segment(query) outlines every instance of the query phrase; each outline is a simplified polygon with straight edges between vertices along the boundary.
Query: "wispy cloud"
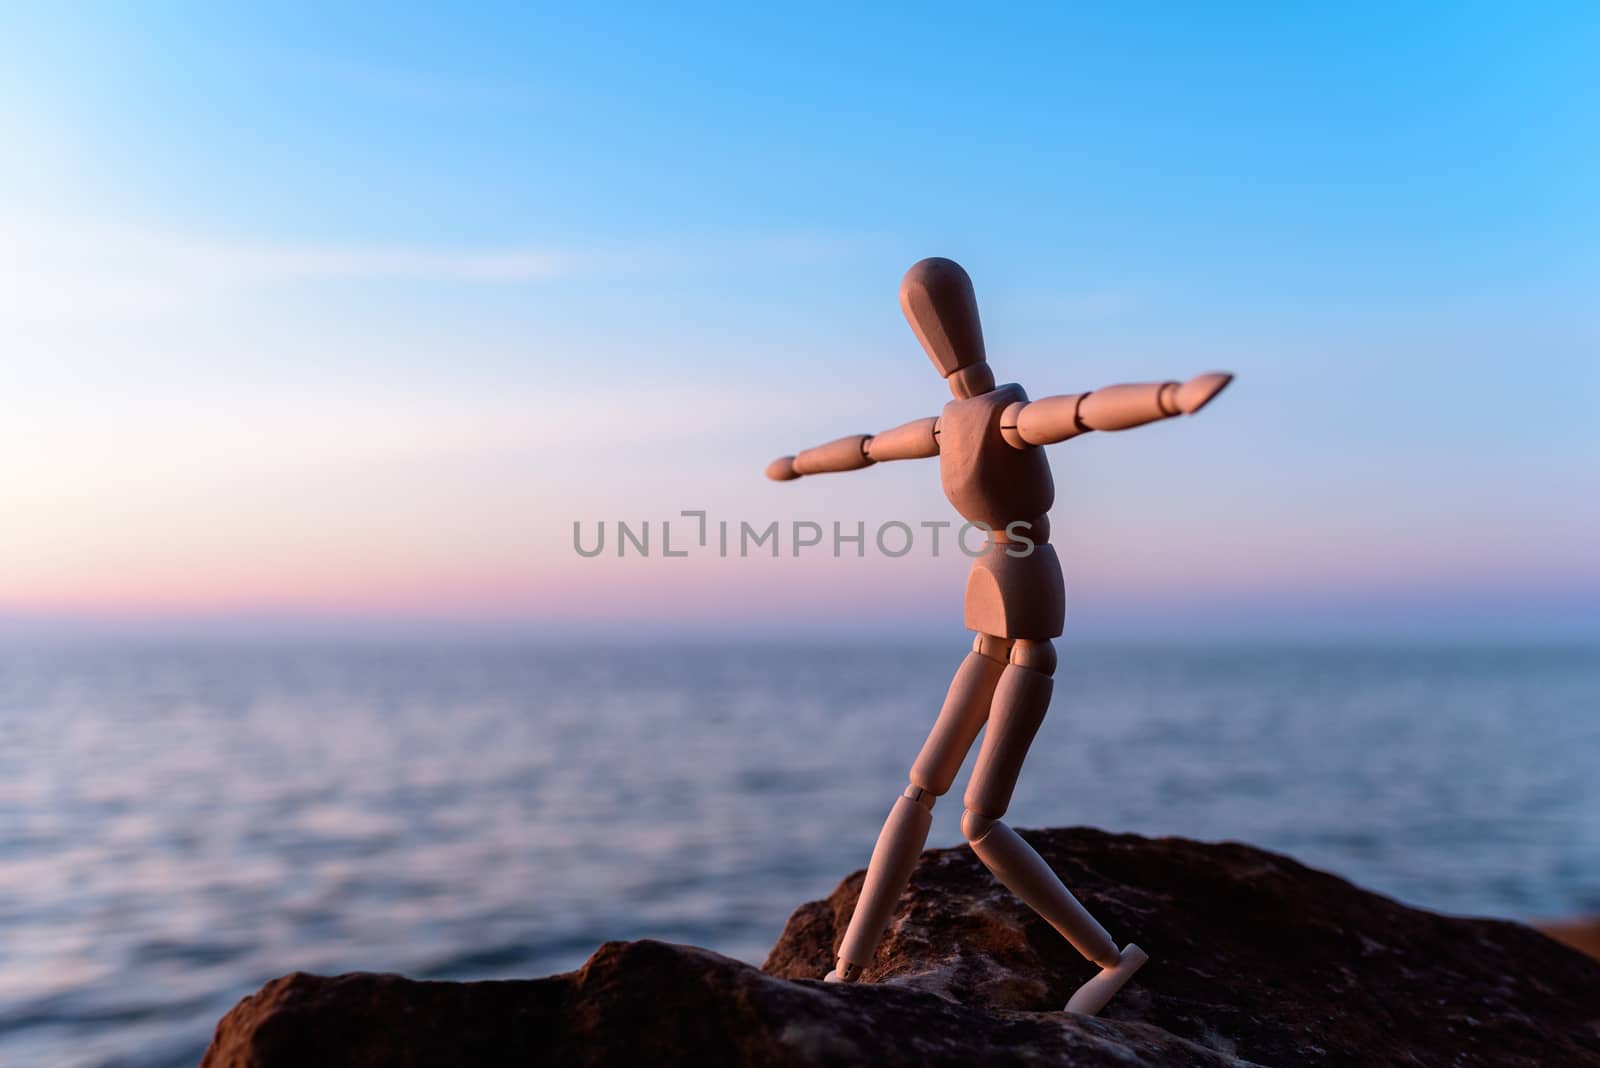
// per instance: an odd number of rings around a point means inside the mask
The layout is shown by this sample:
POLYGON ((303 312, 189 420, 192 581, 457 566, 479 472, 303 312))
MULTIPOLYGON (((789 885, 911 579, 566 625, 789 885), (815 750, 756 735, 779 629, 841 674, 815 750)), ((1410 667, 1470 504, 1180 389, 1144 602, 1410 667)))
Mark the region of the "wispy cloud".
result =
POLYGON ((826 236, 790 234, 754 238, 698 240, 690 248, 662 241, 627 246, 601 245, 586 249, 524 244, 469 247, 428 246, 404 243, 355 243, 258 239, 200 234, 141 226, 63 220, 43 221, 0 214, 0 324, 142 318, 273 285, 319 282, 444 282, 513 285, 581 277, 620 278, 684 263, 739 262, 757 259, 809 264, 840 255, 849 244, 826 236))
POLYGON ((282 283, 327 281, 420 280, 495 283, 529 283, 626 266, 634 258, 625 253, 581 253, 546 247, 429 248, 399 244, 352 244, 223 238, 131 226, 58 221, 49 223, 0 217, 0 323, 147 315, 231 292, 282 283))
POLYGON ((587 265, 595 266, 597 258, 530 248, 513 248, 501 251, 441 250, 386 246, 187 243, 170 244, 160 250, 170 257, 169 262, 192 273, 221 271, 224 276, 239 283, 347 278, 358 279, 404 278, 477 281, 538 281, 571 274, 587 265))

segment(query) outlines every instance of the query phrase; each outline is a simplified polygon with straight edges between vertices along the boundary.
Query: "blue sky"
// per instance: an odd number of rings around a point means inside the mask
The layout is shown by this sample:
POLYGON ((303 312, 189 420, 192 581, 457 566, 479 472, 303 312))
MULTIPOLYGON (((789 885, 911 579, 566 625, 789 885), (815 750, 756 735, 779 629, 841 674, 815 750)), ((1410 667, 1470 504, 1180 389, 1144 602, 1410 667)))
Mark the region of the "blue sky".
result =
POLYGON ((1225 367, 1239 382, 1200 419, 1058 448, 1056 525, 1081 626, 1119 633, 1584 634, 1600 631, 1600 493, 1596 490, 1600 251, 1600 14, 1590 5, 1106 5, 1046 6, 993 15, 948 7, 567 11, 158 6, 11 7, 0 18, 0 391, 12 411, 1 433, 0 618, 481 620, 608 629, 738 625, 825 630, 842 605, 853 626, 905 630, 959 609, 961 561, 816 561, 790 568, 576 559, 571 521, 655 517, 702 505, 728 517, 944 518, 933 469, 915 464, 775 487, 758 476, 773 454, 934 413, 947 397, 899 316, 894 291, 905 266, 928 254, 958 258, 975 277, 996 371, 1041 395, 1225 367))

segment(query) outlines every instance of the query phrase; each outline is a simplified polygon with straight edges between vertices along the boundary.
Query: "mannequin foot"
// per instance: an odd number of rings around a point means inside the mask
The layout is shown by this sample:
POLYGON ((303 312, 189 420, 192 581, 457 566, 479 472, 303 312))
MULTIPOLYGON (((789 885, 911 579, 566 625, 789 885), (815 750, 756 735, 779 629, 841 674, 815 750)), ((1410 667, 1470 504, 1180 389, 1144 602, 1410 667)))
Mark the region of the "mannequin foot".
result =
POLYGON ((1126 983, 1149 959, 1147 954, 1136 945, 1131 943, 1122 949, 1118 963, 1112 967, 1103 969, 1099 974, 1089 980, 1073 994, 1065 1007, 1065 1011, 1087 1015, 1096 1015, 1126 983))
POLYGON ((859 978, 863 969, 858 965, 853 965, 840 959, 835 968, 829 971, 824 978, 824 982, 835 983, 856 982, 859 978))

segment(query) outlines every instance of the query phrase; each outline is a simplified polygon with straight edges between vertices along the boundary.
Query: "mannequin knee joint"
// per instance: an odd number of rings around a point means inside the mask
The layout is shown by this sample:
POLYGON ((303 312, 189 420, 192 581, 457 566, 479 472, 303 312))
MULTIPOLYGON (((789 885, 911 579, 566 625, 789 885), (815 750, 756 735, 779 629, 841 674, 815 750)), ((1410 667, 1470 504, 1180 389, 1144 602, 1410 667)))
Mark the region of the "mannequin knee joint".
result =
POLYGON ((969 808, 964 811, 961 823, 962 833, 968 842, 975 842, 983 838, 993 826, 996 821, 992 818, 983 815, 969 808))

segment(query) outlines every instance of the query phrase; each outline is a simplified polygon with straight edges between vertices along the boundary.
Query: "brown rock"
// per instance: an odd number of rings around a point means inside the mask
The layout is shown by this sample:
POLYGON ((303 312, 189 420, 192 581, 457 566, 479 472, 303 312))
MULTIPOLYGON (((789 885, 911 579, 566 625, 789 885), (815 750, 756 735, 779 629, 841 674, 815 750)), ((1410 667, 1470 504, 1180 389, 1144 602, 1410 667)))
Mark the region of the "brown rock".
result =
POLYGON ((1585 918, 1563 921, 1548 921, 1535 924, 1536 928, 1550 937, 1592 957, 1600 960, 1600 918, 1585 918))
POLYGON ((989 1064, 1156 1065, 1600 1065, 1600 964, 1516 923, 1446 917, 1411 909, 1285 858, 1240 844, 1209 844, 1072 829, 1023 833, 1119 939, 1137 941, 1153 959, 1097 1020, 1066 1016, 1058 1008, 1093 968, 989 876, 966 847, 925 852, 864 984, 842 986, 815 982, 827 969, 862 880, 858 871, 829 897, 797 909, 762 971, 701 949, 647 941, 604 944, 578 972, 528 981, 445 983, 363 974, 326 978, 298 974, 275 980, 223 1017, 203 1067, 574 1064, 947 1065, 989 1064))

